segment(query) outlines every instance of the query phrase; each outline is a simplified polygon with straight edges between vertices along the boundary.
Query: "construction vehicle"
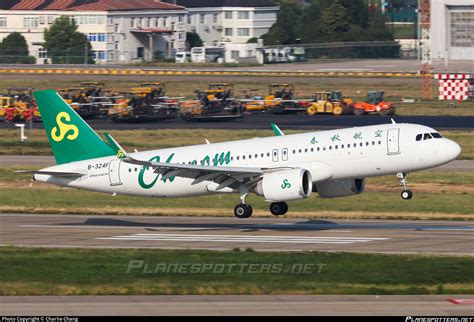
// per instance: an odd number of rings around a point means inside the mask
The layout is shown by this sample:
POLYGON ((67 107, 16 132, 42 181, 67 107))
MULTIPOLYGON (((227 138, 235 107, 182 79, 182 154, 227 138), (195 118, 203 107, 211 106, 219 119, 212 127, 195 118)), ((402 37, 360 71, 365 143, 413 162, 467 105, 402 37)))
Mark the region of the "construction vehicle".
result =
POLYGON ((82 118, 87 119, 94 118, 100 114, 100 109, 98 105, 94 103, 88 95, 92 93, 91 89, 87 87, 70 87, 72 88, 59 89, 58 92, 63 98, 82 118))
POLYGON ((36 105, 32 94, 33 88, 7 88, 7 94, 0 96, 0 119, 6 121, 11 122, 24 120, 31 121, 40 121, 41 117, 36 105))
POLYGON ((307 114, 312 115, 326 113, 337 115, 350 114, 352 111, 350 107, 353 103, 352 99, 344 98, 340 91, 331 91, 328 90, 324 91, 314 93, 313 102, 307 107, 307 114))
POLYGON ((132 88, 130 91, 121 93, 121 98, 117 99, 114 103, 108 110, 108 118, 115 122, 148 122, 159 121, 178 117, 179 107, 179 102, 176 100, 169 99, 163 96, 158 96, 158 94, 155 87, 148 86, 150 87, 140 87, 132 88))
POLYGON ((394 103, 390 102, 386 102, 383 100, 384 96, 384 91, 369 91, 367 97, 367 101, 356 102, 352 107, 354 114, 359 116, 371 113, 378 113, 381 115, 394 115, 396 110, 394 103))
POLYGON ((197 96, 197 100, 190 100, 182 102, 180 114, 183 119, 187 121, 214 121, 233 120, 242 117, 242 109, 239 101, 233 98, 234 91, 233 88, 233 84, 227 83, 210 83, 207 90, 195 90, 194 92, 197 96))
POLYGON ((269 94, 263 98, 256 96, 256 94, 253 98, 241 100, 246 103, 244 105, 246 111, 270 111, 276 114, 294 113, 306 111, 308 105, 307 100, 298 100, 294 98, 295 89, 293 84, 269 84, 269 94))

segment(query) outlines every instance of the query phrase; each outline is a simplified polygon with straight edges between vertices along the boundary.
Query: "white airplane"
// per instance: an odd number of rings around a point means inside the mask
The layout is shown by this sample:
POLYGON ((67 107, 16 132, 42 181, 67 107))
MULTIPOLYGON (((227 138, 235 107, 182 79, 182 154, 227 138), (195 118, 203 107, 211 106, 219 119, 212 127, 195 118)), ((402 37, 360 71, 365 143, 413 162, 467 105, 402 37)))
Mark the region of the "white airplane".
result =
POLYGON ((407 187, 406 177, 409 172, 436 167, 456 159, 462 150, 457 143, 445 138, 432 128, 414 124, 388 124, 286 135, 272 124, 277 136, 209 144, 205 144, 132 153, 128 153, 109 135, 104 132, 107 142, 103 141, 54 90, 45 90, 34 93, 56 161, 57 165, 33 172, 34 180, 67 187, 121 195, 170 198, 175 197, 188 197, 222 193, 240 193, 240 202, 234 209, 235 217, 248 219, 252 214, 252 207, 246 203, 246 197, 250 192, 262 196, 270 203, 270 212, 276 216, 285 214, 288 210, 287 201, 307 198, 315 191, 323 198, 343 197, 363 193, 365 177, 396 174, 403 189, 401 195, 402 199, 412 199, 412 193, 407 187))

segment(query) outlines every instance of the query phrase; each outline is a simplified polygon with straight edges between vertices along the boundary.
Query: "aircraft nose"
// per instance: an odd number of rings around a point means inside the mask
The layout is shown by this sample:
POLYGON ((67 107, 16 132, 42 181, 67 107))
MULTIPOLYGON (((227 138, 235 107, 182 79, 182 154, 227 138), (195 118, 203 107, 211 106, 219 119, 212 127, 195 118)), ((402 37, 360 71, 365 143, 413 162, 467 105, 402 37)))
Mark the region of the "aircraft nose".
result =
POLYGON ((461 152, 461 148, 459 144, 451 140, 446 140, 448 141, 446 145, 446 154, 449 159, 452 160, 456 159, 460 154, 461 152))

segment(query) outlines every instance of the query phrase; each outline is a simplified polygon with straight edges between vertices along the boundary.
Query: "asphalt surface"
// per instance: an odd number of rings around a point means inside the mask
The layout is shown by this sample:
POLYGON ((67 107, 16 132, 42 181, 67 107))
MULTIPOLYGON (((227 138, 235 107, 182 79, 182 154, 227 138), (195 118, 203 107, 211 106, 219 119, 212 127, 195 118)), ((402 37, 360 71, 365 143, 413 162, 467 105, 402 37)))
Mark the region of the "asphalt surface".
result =
POLYGON ((205 249, 216 250, 231 250, 237 247, 250 248, 259 251, 315 251, 414 254, 463 255, 474 256, 474 222, 378 220, 320 220, 273 218, 253 218, 244 220, 235 218, 229 209, 229 217, 171 217, 59 215, 15 214, 0 214, 1 230, 0 245, 9 245, 35 247, 111 248, 205 249))
MULTIPOLYGON (((167 65, 165 67, 141 66, 107 65, 101 66, 88 65, 87 68, 93 68, 102 69, 106 68, 154 70, 171 70, 212 71, 216 70, 223 71, 270 71, 293 72, 297 71, 312 72, 419 72, 422 68, 421 61, 414 59, 329 59, 325 60, 321 59, 302 63, 297 63, 269 64, 262 66, 236 67, 228 67, 216 66, 190 67, 185 64, 167 65)), ((443 59, 434 59, 431 65, 432 71, 436 73, 474 73, 474 66, 471 60, 448 60, 447 62, 443 59)), ((57 68, 84 68, 84 65, 70 65, 62 64, 60 65, 0 65, 1 69, 22 68, 34 69, 57 68)))
POLYGON ((218 296, 16 296, 0 297, 0 315, 11 316, 21 315, 26 316, 48 315, 61 316, 102 315, 125 316, 164 315, 241 315, 270 315, 274 316, 283 315, 342 315, 346 316, 353 315, 365 316, 370 315, 399 316, 472 316, 474 312, 473 306, 474 300, 473 296, 459 295, 429 295, 407 296, 370 295, 366 296, 350 295, 311 296, 295 295, 220 295, 218 296), (455 304, 458 299, 461 304, 455 304))
MULTIPOLYGON (((256 114, 246 114, 243 118, 235 120, 222 122, 188 122, 179 119, 145 123, 115 123, 105 119, 95 119, 87 120, 87 123, 95 130, 120 130, 143 129, 228 129, 232 130, 251 129, 270 129, 270 123, 276 123, 283 131, 288 129, 311 130, 366 126, 373 125, 390 123, 392 118, 399 123, 412 123, 424 125, 440 130, 447 129, 474 129, 474 116, 397 116, 385 117, 377 115, 358 116, 350 115, 345 115, 337 117, 330 115, 324 115, 310 116, 298 114, 294 115, 277 115, 271 114, 260 113, 256 114)), ((1 122, 0 129, 14 128, 17 123, 1 122)), ((33 123, 33 128, 43 128, 43 123, 33 123)))

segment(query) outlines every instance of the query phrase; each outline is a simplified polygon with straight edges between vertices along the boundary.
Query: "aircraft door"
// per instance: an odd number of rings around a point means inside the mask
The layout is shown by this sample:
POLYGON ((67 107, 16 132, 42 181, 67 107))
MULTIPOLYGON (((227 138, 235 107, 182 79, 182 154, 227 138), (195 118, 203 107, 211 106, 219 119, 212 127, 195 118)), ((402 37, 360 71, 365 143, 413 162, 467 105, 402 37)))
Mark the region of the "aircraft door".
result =
POLYGON ((121 160, 115 159, 114 159, 110 161, 109 166, 109 175, 110 185, 113 186, 121 185, 122 183, 120 177, 120 170, 121 160))
POLYGON ((387 135, 387 154, 389 155, 393 155, 400 154, 399 139, 400 130, 401 129, 397 128, 396 129, 392 129, 388 130, 387 135))

